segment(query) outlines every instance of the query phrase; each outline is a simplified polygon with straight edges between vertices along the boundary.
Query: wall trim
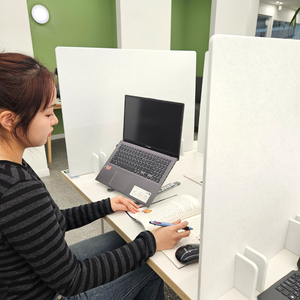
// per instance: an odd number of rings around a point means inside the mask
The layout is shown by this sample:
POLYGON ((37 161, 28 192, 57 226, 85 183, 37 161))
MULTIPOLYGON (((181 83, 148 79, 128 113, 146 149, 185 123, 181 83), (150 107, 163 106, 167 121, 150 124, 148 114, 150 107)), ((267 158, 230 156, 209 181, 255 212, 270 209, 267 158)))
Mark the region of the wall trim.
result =
POLYGON ((59 134, 51 135, 51 140, 55 140, 65 138, 65 134, 63 133, 61 134, 59 134))

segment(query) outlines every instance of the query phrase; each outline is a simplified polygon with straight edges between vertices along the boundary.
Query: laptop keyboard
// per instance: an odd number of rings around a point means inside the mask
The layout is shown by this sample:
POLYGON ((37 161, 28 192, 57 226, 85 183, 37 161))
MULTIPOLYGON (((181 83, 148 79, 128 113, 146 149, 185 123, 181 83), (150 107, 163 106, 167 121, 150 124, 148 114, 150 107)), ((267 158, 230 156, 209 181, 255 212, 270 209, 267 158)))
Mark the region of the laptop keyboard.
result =
POLYGON ((275 289, 279 292, 289 299, 293 300, 297 299, 296 300, 300 299, 300 273, 297 272, 293 274, 290 277, 280 284, 279 283, 275 289))
POLYGON ((268 289, 258 296, 258 299, 263 300, 279 300, 283 299, 290 300, 300 300, 300 271, 291 271, 291 272, 274 284, 268 289))
POLYGON ((148 153, 148 152, 126 145, 121 145, 112 158, 111 157, 110 163, 121 167, 127 170, 157 183, 159 182, 164 173, 171 161, 171 160, 164 158, 160 157, 157 155, 148 153))

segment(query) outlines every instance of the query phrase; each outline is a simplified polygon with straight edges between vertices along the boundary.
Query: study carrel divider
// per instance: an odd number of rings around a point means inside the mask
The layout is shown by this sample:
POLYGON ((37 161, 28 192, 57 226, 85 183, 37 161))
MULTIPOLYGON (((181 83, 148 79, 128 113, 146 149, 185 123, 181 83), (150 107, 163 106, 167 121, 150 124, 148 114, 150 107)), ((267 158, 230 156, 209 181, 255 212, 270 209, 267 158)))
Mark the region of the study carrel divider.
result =
POLYGON ((71 177, 93 172, 97 173, 122 137, 123 127, 123 111, 125 94, 185 103, 182 139, 183 152, 192 149, 194 137, 194 124, 196 65, 196 52, 190 51, 141 50, 73 47, 56 47, 56 56, 60 89, 67 152, 69 169, 71 177))
MULTIPOLYGON (((292 251, 299 251, 299 240, 295 229, 288 230, 289 226, 297 225, 296 215, 300 212, 300 82, 300 42, 293 40, 273 39, 249 37, 216 35, 211 39, 209 49, 209 70, 206 119, 207 117, 204 157, 202 215, 201 226, 200 289, 198 298, 202 300, 216 300, 238 285, 249 293, 249 286, 236 281, 235 273, 236 260, 241 263, 248 260, 248 249, 252 250, 267 261, 281 253, 286 246, 292 251)), ((260 273, 252 268, 252 291, 260 273)), ((248 264, 236 271, 247 269, 248 264)), ((260 278, 260 283, 263 289, 263 282, 260 278)))

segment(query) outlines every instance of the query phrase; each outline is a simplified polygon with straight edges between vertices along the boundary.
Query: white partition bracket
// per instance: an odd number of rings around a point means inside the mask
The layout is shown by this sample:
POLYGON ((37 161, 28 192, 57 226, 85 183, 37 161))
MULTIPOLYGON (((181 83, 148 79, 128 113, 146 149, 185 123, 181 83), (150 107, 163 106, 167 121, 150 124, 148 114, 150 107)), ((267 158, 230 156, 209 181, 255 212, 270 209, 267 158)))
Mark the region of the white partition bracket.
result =
POLYGON ((257 283, 258 273, 258 268, 256 264, 252 261, 246 257, 239 253, 236 254, 235 263, 235 269, 234 288, 236 289, 246 297, 250 300, 254 300, 255 298, 255 292, 257 283))
POLYGON ((100 165, 100 169, 102 169, 102 168, 106 162, 107 160, 107 158, 106 153, 105 153, 102 151, 99 152, 100 165))
POLYGON ((246 247, 245 252, 245 256, 253 262, 255 263, 258 268, 258 275, 256 288, 259 292, 263 292, 265 288, 266 275, 267 273, 268 261, 266 257, 262 254, 250 247, 246 247))
POLYGON ((185 155, 184 154, 184 148, 185 150, 184 145, 184 140, 185 139, 181 138, 180 153, 181 156, 185 155))
POLYGON ((100 159, 98 155, 94 153, 92 154, 93 158, 93 170, 95 174, 98 174, 100 171, 100 159))
POLYGON ((299 220, 299 216, 296 216, 296 220, 292 219, 289 220, 289 225, 286 239, 285 246, 286 249, 298 255, 300 255, 300 246, 299 242, 300 236, 300 221, 296 221, 299 220))
POLYGON ((98 155, 94 153, 93 154, 93 170, 95 174, 98 174, 106 162, 107 161, 107 157, 105 153, 101 151, 100 150, 98 155))

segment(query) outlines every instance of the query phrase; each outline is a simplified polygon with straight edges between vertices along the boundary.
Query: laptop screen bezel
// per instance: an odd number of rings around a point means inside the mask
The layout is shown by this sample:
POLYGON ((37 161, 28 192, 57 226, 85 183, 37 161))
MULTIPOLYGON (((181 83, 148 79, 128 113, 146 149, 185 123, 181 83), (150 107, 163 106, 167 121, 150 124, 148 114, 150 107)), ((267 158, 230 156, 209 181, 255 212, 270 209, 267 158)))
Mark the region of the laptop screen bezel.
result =
MULTIPOLYGON (((182 134, 183 123, 184 113, 184 103, 177 102, 165 100, 156 99, 130 95, 125 95, 124 108, 123 131, 123 140, 130 143, 168 155, 175 158, 179 159, 180 155, 181 140, 182 134), (178 122, 177 126, 174 126, 174 120, 172 120, 172 130, 168 129, 168 136, 173 135, 172 142, 173 143, 172 147, 162 147, 162 145, 157 145, 146 143, 140 140, 130 138, 127 132, 128 122, 132 122, 126 114, 128 109, 133 104, 129 103, 132 99, 141 103, 141 101, 148 101, 148 104, 152 104, 158 109, 162 108, 167 109, 165 118, 166 119, 162 118, 163 124, 160 126, 163 127, 170 122, 170 112, 172 112, 172 108, 176 106, 177 112, 179 112, 178 120, 175 120, 178 122)), ((153 131, 149 129, 151 132, 153 131)))

